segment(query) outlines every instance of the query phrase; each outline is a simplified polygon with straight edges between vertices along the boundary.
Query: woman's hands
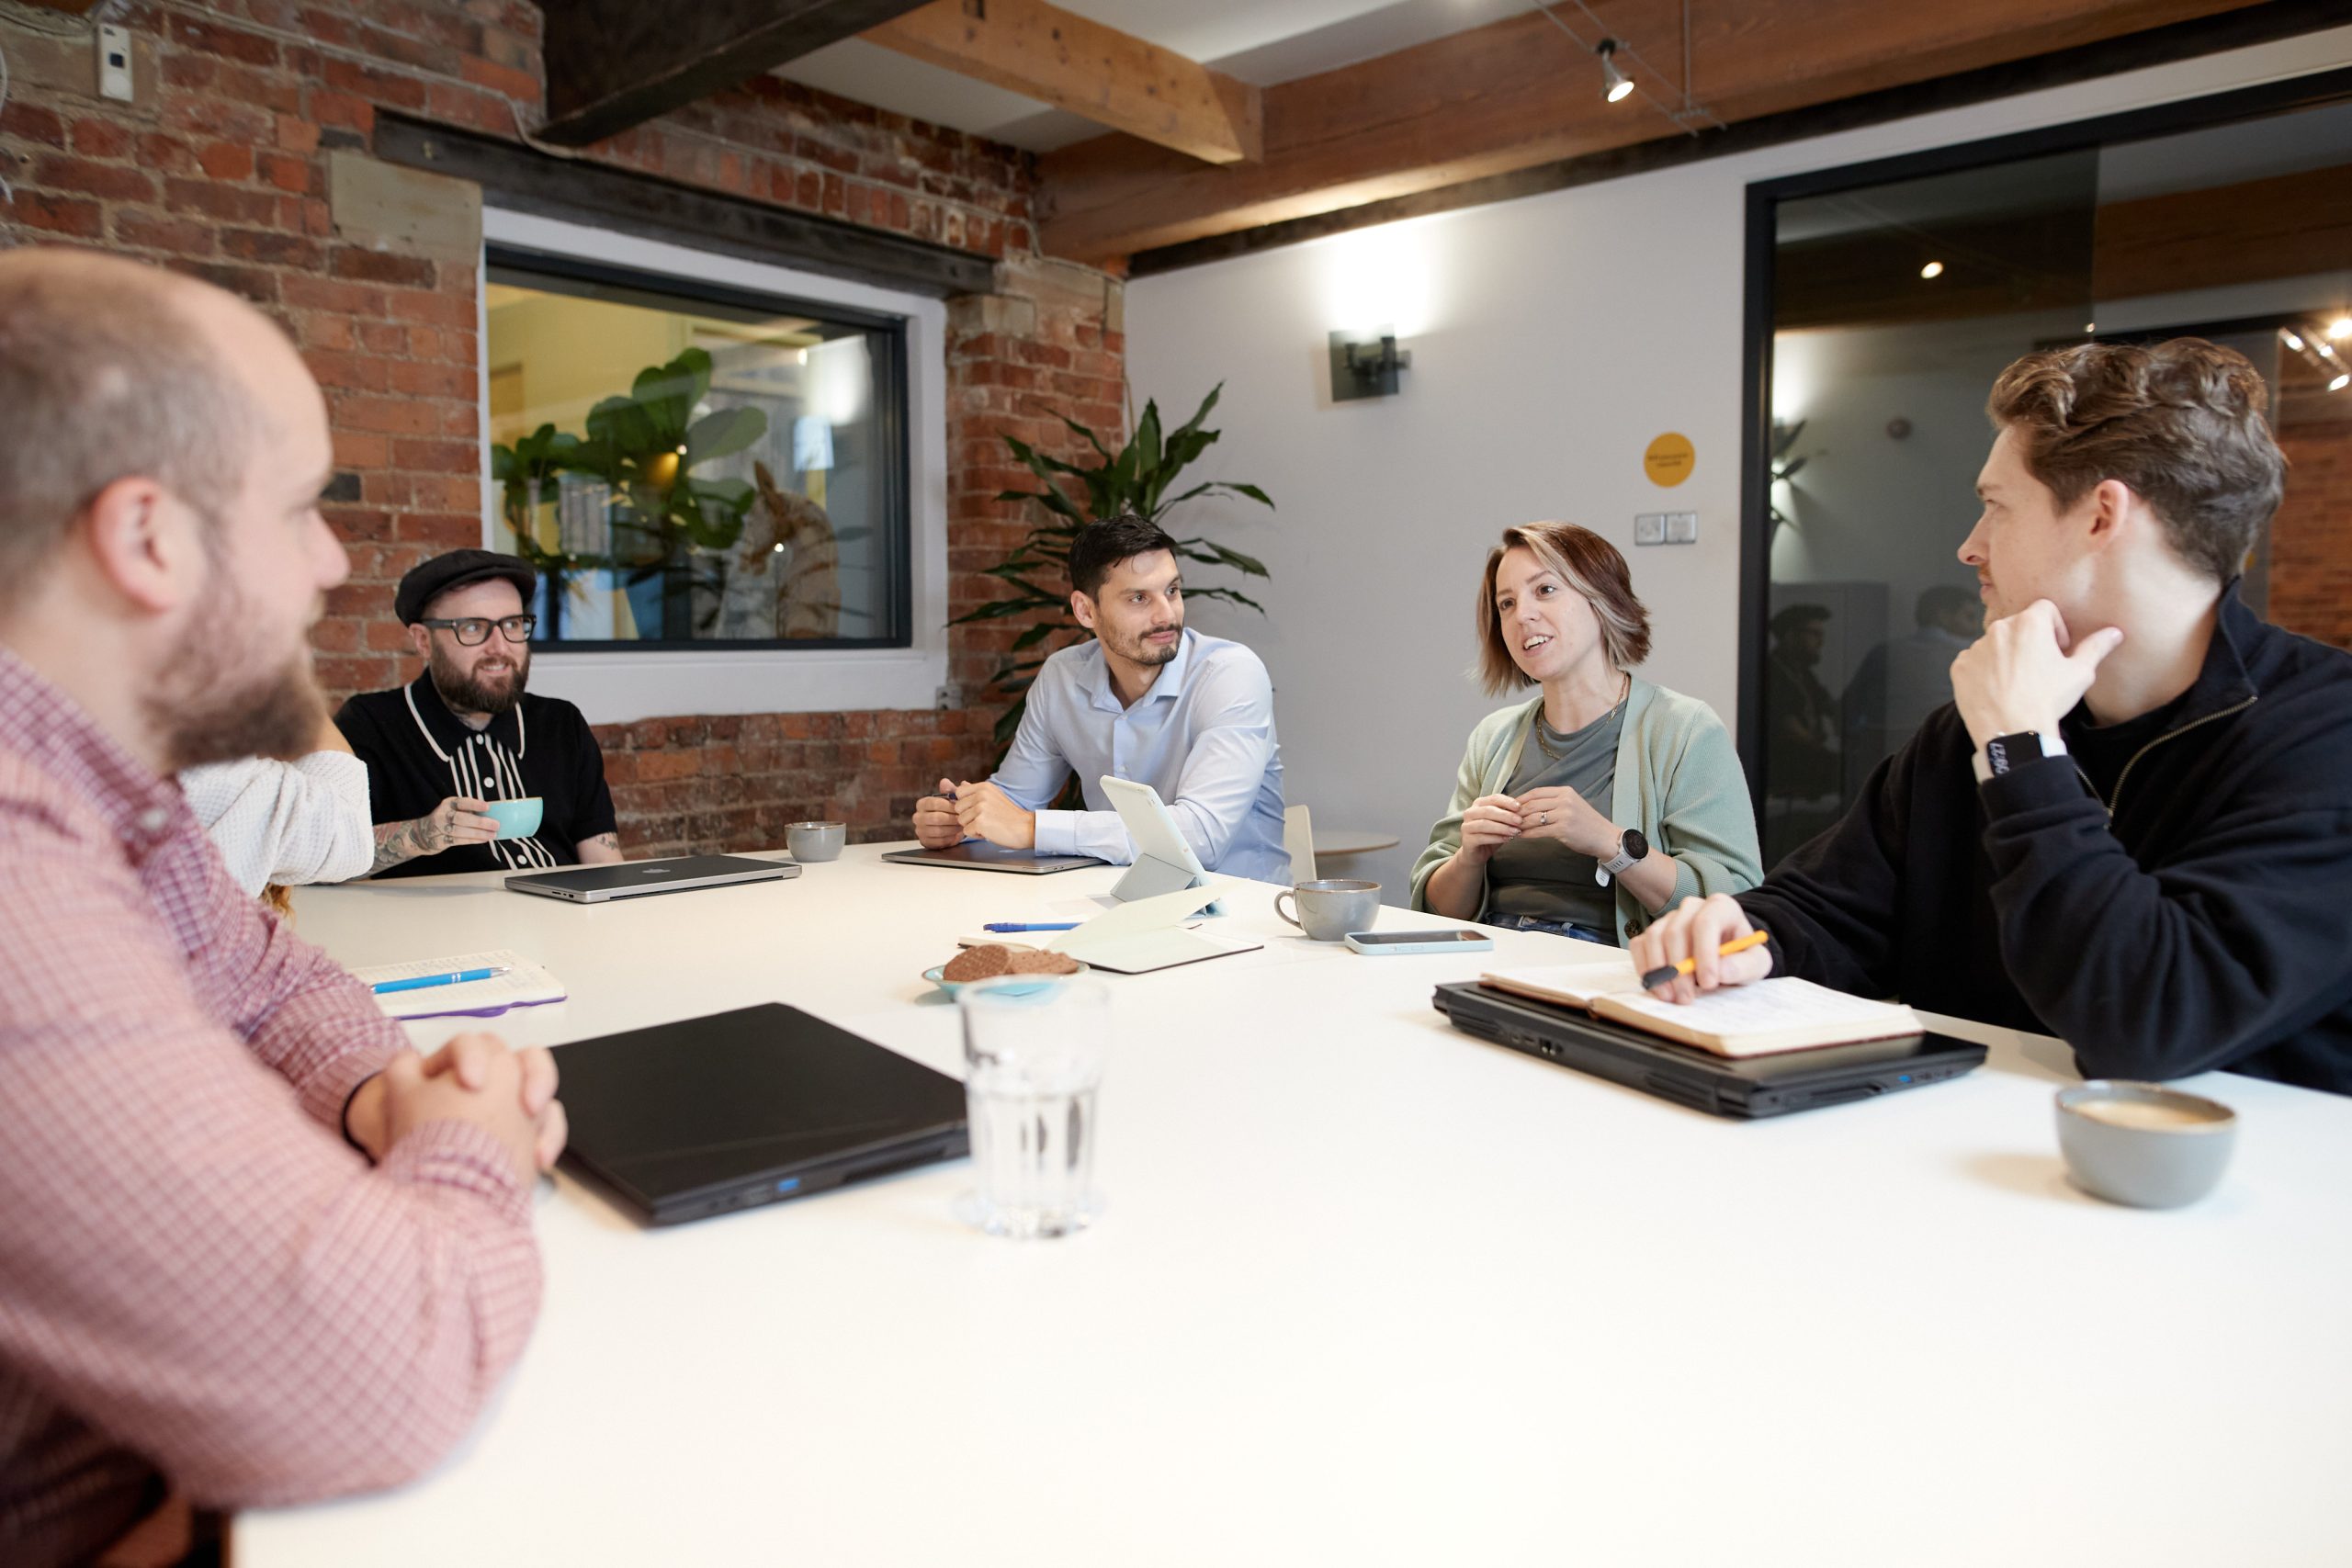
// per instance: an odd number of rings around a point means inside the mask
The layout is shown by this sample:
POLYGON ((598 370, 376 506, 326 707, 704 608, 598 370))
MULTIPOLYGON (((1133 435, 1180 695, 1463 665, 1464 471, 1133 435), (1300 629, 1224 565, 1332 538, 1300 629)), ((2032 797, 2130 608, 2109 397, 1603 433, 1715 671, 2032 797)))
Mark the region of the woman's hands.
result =
POLYGON ((1562 786, 1548 786, 1530 791, 1515 802, 1523 836, 1554 840, 1569 849, 1603 862, 1617 854, 1623 831, 1575 790, 1562 786))

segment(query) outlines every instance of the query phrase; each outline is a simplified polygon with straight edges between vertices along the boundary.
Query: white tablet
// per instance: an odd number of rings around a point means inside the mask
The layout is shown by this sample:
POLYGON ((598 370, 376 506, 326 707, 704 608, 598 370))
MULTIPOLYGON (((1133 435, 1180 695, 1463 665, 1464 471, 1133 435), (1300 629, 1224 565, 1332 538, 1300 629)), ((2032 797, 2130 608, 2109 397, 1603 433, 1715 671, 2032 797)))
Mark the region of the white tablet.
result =
POLYGON ((1136 848, 1134 863, 1113 890, 1113 897, 1124 902, 1202 886, 1207 875, 1165 804, 1150 785, 1105 774, 1097 781, 1119 816, 1136 848))

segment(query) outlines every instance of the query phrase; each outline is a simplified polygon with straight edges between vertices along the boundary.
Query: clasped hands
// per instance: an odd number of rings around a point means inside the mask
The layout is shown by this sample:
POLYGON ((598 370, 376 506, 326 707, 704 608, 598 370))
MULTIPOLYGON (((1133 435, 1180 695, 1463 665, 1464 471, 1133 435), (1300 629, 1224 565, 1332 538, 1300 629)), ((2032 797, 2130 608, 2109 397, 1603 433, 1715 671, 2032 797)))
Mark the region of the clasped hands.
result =
POLYGON ((457 1035, 428 1056, 405 1048, 353 1094, 344 1115, 346 1133, 379 1163, 412 1131, 435 1120, 454 1120, 484 1128, 506 1148, 520 1179, 527 1182, 538 1172, 551 1169, 564 1146, 569 1129, 563 1107, 556 1098, 558 1073, 551 1053, 542 1046, 513 1051, 494 1033, 472 1032, 457 1035))
POLYGON ((1604 861, 1616 855, 1623 831, 1571 788, 1546 785, 1516 797, 1502 793, 1480 797, 1464 812, 1461 830, 1462 851, 1475 862, 1485 863, 1502 844, 1520 838, 1553 840, 1576 852, 1604 861))
POLYGON ((1005 848, 1034 850, 1035 842, 1035 813, 1021 807, 991 782, 956 783, 942 778, 938 795, 919 799, 913 818, 917 840, 925 849, 948 848, 968 838, 978 838, 1005 848))

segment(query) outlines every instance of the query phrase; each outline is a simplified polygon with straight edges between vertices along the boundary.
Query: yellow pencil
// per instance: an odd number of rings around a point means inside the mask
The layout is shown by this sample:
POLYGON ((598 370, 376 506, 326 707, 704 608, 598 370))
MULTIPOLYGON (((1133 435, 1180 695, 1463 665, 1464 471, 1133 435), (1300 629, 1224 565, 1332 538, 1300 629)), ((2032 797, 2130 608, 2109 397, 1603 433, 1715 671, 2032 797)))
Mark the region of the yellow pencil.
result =
MULTIPOLYGON (((1646 990, 1667 983, 1679 975, 1690 975, 1695 969, 1695 959, 1686 957, 1674 964, 1657 967, 1642 976, 1642 987, 1646 990)), ((1723 944, 1718 948, 1718 956, 1726 957, 1770 941, 1769 931, 1758 930, 1723 944)))

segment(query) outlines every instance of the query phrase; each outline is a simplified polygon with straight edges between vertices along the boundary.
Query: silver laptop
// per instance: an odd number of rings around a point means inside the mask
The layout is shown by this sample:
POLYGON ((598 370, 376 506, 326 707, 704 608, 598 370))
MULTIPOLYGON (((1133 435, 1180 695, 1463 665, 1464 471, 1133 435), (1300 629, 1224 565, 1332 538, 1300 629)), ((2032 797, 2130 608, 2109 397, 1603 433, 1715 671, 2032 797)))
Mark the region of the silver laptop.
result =
POLYGON ((942 850, 917 849, 887 852, 879 858, 891 862, 1030 874, 1043 874, 1099 865, 1104 863, 1091 856, 1041 854, 1032 850, 1011 849, 973 839, 942 850))
POLYGON ((724 855, 699 855, 579 867, 557 872, 511 875, 503 880, 508 890, 583 903, 595 903, 702 888, 792 878, 802 874, 799 864, 724 855))

